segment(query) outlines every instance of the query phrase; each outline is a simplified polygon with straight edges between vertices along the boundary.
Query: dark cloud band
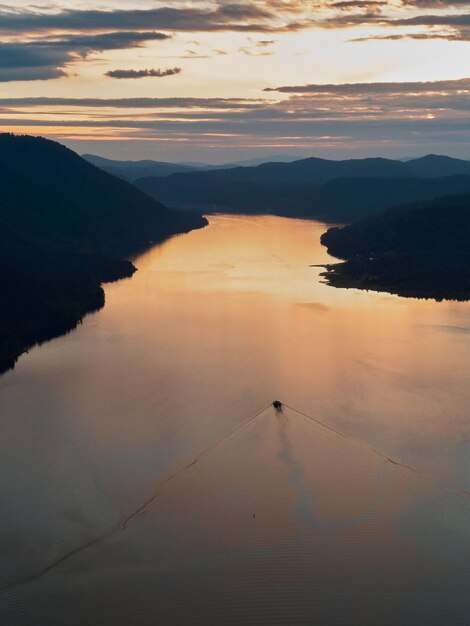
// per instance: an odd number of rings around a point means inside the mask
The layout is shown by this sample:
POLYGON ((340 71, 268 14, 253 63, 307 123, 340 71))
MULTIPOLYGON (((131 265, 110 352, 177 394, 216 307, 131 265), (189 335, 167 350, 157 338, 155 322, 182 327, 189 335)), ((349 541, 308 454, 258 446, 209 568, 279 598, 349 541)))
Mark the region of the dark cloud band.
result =
POLYGON ((169 35, 158 32, 128 32, 115 32, 93 35, 70 35, 23 43, 0 43, 0 82, 28 80, 36 80, 56 78, 66 74, 66 66, 80 59, 86 59, 90 54, 109 50, 124 49, 138 47, 149 41, 160 41, 168 39, 169 35))
POLYGON ((220 4, 211 9, 192 7, 184 7, 178 8, 166 7, 144 10, 115 10, 111 11, 91 10, 69 10, 56 13, 4 13, 1 17, 0 32, 6 34, 48 32, 56 30, 69 31, 128 30, 150 29, 188 31, 261 31, 272 31, 293 30, 302 26, 289 20, 289 15, 298 11, 291 11, 295 6, 295 2, 284 4, 285 11, 279 11, 276 7, 276 3, 261 2, 256 4, 250 3, 238 3, 220 4))
POLYGON ((178 67, 173 68, 163 69, 149 69, 137 70, 129 69, 131 70, 121 69, 111 70, 106 72, 106 76, 117 79, 135 79, 149 77, 158 77, 158 78, 176 75, 183 71, 178 67))
POLYGON ((291 94, 320 94, 343 95, 361 95, 384 94, 403 94, 408 95, 416 93, 459 92, 470 92, 470 78, 463 78, 456 80, 433 81, 427 82, 386 82, 364 83, 328 84, 312 84, 293 86, 283 86, 271 88, 265 88, 264 91, 269 92, 275 92, 291 94))

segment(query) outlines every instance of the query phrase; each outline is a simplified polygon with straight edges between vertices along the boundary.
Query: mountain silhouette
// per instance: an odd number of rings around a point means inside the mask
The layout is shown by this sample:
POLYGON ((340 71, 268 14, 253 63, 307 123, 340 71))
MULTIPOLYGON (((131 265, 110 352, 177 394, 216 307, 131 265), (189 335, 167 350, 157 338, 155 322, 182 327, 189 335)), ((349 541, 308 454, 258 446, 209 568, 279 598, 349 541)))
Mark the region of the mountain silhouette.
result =
POLYGON ((90 154, 83 154, 82 158, 103 170, 115 176, 131 182, 139 178, 153 176, 159 177, 181 172, 188 172, 197 168, 184 164, 179 164, 149 160, 126 161, 114 160, 90 154))
MULTIPOLYGON (((335 162, 318 159, 306 159, 290 163, 270 163, 253 168, 237 168, 213 171, 181 173, 159 178, 151 177, 135 180, 135 185, 153 197, 158 198, 172 206, 200 210, 257 213, 272 213, 280 215, 320 219, 327 222, 351 222, 399 204, 415 201, 432 199, 446 195, 470 193, 470 175, 454 174, 439 177, 416 175, 415 170, 423 171, 423 164, 405 163, 383 159, 367 159, 335 162)), ((452 160, 458 172, 465 171, 469 164, 465 161, 452 160)))
POLYGON ((470 299, 470 195, 450 196, 427 202, 414 203, 392 208, 382 213, 347 226, 331 228, 322 235, 321 241, 333 256, 347 260, 343 263, 328 265, 325 277, 332 286, 379 290, 406 296, 433 298, 437 300, 447 299, 464 300, 470 299))
POLYGON ((131 275, 136 270, 125 257, 155 242, 176 234, 204 226, 208 222, 198 214, 170 210, 127 183, 112 176, 93 166, 60 144, 40 138, 2 134, 0 140, 0 290, 2 297, 0 312, 0 372, 12 366, 19 354, 33 344, 72 329, 88 311, 100 308, 105 303, 101 283, 131 275))
POLYGON ((420 158, 410 160, 405 164, 416 176, 429 177, 460 175, 470 175, 470 161, 453 158, 446 156, 430 154, 420 158))

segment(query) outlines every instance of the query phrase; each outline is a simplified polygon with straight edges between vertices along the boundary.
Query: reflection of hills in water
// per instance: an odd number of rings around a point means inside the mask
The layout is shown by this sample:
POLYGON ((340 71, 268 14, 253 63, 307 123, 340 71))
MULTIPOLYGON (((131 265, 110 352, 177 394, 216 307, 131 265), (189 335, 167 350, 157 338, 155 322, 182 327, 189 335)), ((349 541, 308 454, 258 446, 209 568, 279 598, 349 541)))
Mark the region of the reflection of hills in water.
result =
POLYGON ((149 489, 150 503, 121 531, 75 554, 38 578, 7 591, 9 615, 18 614, 18 624, 231 624, 387 624, 394 625, 441 624, 464 625, 470 607, 465 583, 470 573, 465 557, 470 545, 466 530, 470 519, 467 498, 447 489, 440 489, 427 478, 385 459, 361 444, 324 429, 287 408, 277 413, 272 407, 167 481, 149 489))

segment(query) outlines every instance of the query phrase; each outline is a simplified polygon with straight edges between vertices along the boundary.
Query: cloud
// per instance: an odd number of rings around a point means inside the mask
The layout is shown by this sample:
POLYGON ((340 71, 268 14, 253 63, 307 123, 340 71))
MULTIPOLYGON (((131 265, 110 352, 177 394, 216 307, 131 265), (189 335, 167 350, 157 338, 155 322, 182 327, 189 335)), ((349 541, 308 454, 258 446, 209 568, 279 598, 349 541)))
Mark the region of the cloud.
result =
POLYGON ((272 32, 288 30, 297 30, 307 25, 289 19, 299 14, 297 2, 266 2, 255 3, 220 3, 208 9, 206 3, 199 6, 163 7, 141 10, 134 9, 120 10, 64 10, 52 13, 33 11, 5 12, 1 15, 0 32, 10 35, 15 32, 20 33, 33 33, 57 31, 133 30, 146 29, 198 32, 211 31, 272 32))
POLYGON ((294 94, 319 94, 344 95, 410 94, 421 93, 446 93, 459 92, 470 93, 470 78, 461 78, 463 79, 438 81, 418 82, 384 82, 362 83, 326 84, 312 84, 292 86, 268 87, 263 90, 266 92, 274 92, 294 94))
POLYGON ((75 98, 53 97, 24 97, 20 98, 0 98, 0 107, 57 107, 62 109, 68 107, 81 107, 93 109, 98 108, 111 108, 122 109, 133 108, 140 109, 179 108, 183 109, 194 108, 235 109, 243 109, 254 108, 266 103, 265 99, 219 98, 177 97, 158 98, 154 97, 120 98, 75 98))
MULTIPOLYGON (((197 0, 186 5, 164 6, 148 9, 121 9, 93 10, 61 9, 53 5, 48 7, 32 6, 24 9, 0 6, 0 82, 18 80, 43 80, 67 76, 67 66, 75 62, 85 60, 92 54, 109 50, 139 47, 151 41, 168 39, 171 35, 161 31, 214 31, 267 32, 299 29, 303 26, 290 18, 299 14, 296 2, 278 0, 271 3, 264 1, 255 4, 246 2, 216 2, 211 5, 197 0)), ((224 54, 224 50, 210 50, 200 53, 189 50, 179 56, 183 58, 207 58, 211 56, 224 54)), ((271 41, 267 39, 258 45, 268 46, 271 41)))
MULTIPOLYGON (((264 0, 256 3, 245 2, 193 0, 184 4, 177 3, 145 9, 122 9, 118 8, 94 10, 61 9, 56 6, 27 8, 0 7, 0 35, 4 35, 0 47, 0 55, 4 55, 9 64, 1 62, 0 81, 56 78, 66 75, 67 66, 74 61, 86 59, 91 53, 114 49, 139 46, 150 40, 167 38, 163 31, 210 32, 241 32, 265 34, 299 31, 308 28, 350 28, 368 26, 388 28, 391 32, 365 34, 350 40, 357 43, 373 39, 399 40, 404 38, 420 39, 441 39, 449 41, 470 41, 470 15, 461 13, 462 8, 470 4, 468 0, 264 0)), ((262 56, 271 54, 270 47, 275 43, 275 39, 265 38, 241 47, 238 51, 249 56, 262 56)), ((217 53, 213 51, 196 52, 189 49, 179 57, 196 59, 205 58, 217 53)))
POLYGON ((400 26, 439 26, 462 27, 470 26, 470 14, 441 15, 433 14, 428 15, 421 15, 408 18, 391 20, 387 23, 390 24, 400 26))
POLYGON ((33 111, 39 108, 50 110, 57 108, 64 114, 68 109, 75 111, 78 106, 93 111, 97 109, 143 109, 147 118, 153 111, 156 119, 166 115, 165 111, 173 109, 187 119, 206 118, 209 112, 221 118, 227 113, 231 119, 281 119, 292 120, 293 124, 303 120, 324 119, 378 119, 391 113, 395 115, 412 112, 415 117, 423 118, 431 109, 441 110, 443 115, 450 111, 470 111, 470 77, 456 80, 417 82, 386 82, 296 85, 268 87, 263 91, 278 94, 270 99, 173 97, 159 98, 146 97, 126 98, 60 98, 56 97, 0 98, 0 106, 6 111, 21 108, 33 111))
POLYGON ((403 19, 397 19, 389 21, 388 24, 397 27, 426 27, 425 33, 404 33, 403 36, 416 39, 444 39, 450 41, 470 41, 470 14, 461 14, 445 15, 432 14, 430 15, 421 15, 403 19), (443 32, 442 28, 446 29, 443 32))
POLYGON ((402 0, 403 5, 412 7, 417 8, 441 8, 446 9, 452 6, 468 6, 470 2, 469 0, 402 0))
POLYGON ((470 14, 461 11, 470 5, 470 0, 400 0, 396 2, 392 0, 338 0, 327 5, 332 9, 340 9, 339 13, 333 12, 316 23, 317 27, 334 28, 345 28, 369 26, 380 26, 386 28, 423 27, 424 32, 408 34, 402 32, 397 36, 391 35, 356 38, 351 41, 364 41, 370 39, 399 39, 406 37, 429 39, 433 38, 464 41, 469 41, 470 14), (448 29, 448 32, 436 30, 437 27, 448 29))
MULTIPOLYGON (((416 10, 426 8, 446 9, 442 12, 399 17, 393 11, 388 13, 378 10, 370 10, 363 12, 344 12, 326 18, 318 25, 327 28, 348 28, 368 26, 377 26, 385 28, 400 29, 411 27, 422 27, 422 31, 413 33, 401 32, 397 35, 393 34, 364 36, 351 39, 352 42, 360 42, 372 40, 399 40, 404 38, 423 39, 444 39, 450 41, 470 41, 470 14, 451 11, 458 6, 470 6, 470 0, 463 2, 456 0, 444 4, 435 0, 413 1, 403 2, 403 7, 416 10)), ((351 2, 351 8, 359 5, 355 2, 351 2)), ((405 15, 409 15, 408 11, 405 15)))
POLYGON ((397 41, 405 39, 422 40, 434 40, 457 41, 466 42, 470 41, 470 29, 458 29, 451 32, 439 32, 435 31, 429 32, 396 34, 386 35, 379 35, 364 37, 354 38, 349 41, 353 42, 363 42, 380 40, 385 41, 397 41))
POLYGON ((168 39, 169 35, 158 32, 131 32, 127 31, 88 35, 81 34, 34 40, 30 42, 23 43, 9 42, 0 43, 0 82, 28 80, 44 80, 66 76, 65 68, 75 61, 87 58, 90 54, 109 50, 124 49, 138 47, 149 41, 159 41, 168 39))
MULTIPOLYGON (((307 145, 357 146, 366 143, 377 146, 377 154, 390 144, 401 146, 446 141, 469 145, 470 78, 457 81, 289 85, 269 86, 260 99, 214 98, 0 98, 2 123, 10 128, 41 129, 58 138, 65 138, 71 134, 108 137, 114 140, 175 142, 188 147, 241 144, 300 147, 307 145)), ((174 32, 183 31, 176 53, 189 59, 225 54, 226 50, 214 50, 216 38, 210 36, 211 45, 202 46, 198 32, 245 32, 241 52, 250 56, 269 54, 277 42, 277 34, 309 28, 360 28, 361 40, 376 37, 393 40, 408 37, 416 39, 438 38, 469 41, 470 23, 463 0, 261 0, 257 2, 194 0, 164 4, 164 0, 146 10, 110 8, 92 11, 59 8, 50 3, 49 8, 0 8, 0 80, 43 80, 65 76, 73 64, 109 50, 143 47, 152 41, 165 41, 174 32)), ((115 79, 170 75, 166 69, 112 69, 106 74, 115 79)), ((170 65, 182 63, 175 57, 162 56, 158 62, 170 65)), ((235 49, 229 36, 227 50, 235 49)), ((100 6, 111 6, 112 0, 106 0, 100 6)))
POLYGON ((250 37, 247 38, 248 45, 239 48, 239 52, 248 56, 268 56, 273 54, 272 50, 268 50, 278 41, 273 39, 267 40, 256 40, 250 37))
POLYGON ((0 44, 0 81, 23 80, 45 80, 59 77, 65 74, 59 67, 64 64, 67 55, 64 51, 42 45, 29 46, 22 44, 0 44))
POLYGON ((13 129, 43 128, 47 136, 68 137, 75 132, 78 136, 88 133, 98 139, 104 133, 109 137, 138 141, 181 142, 189 149, 219 143, 226 146, 249 142, 273 147, 280 144, 300 148, 307 145, 334 146, 352 151, 362 145, 375 146, 375 153, 382 153, 385 146, 395 145, 403 154, 419 145, 432 145, 437 150, 440 142, 470 146, 470 128, 467 121, 470 108, 470 77, 459 80, 420 82, 325 84, 277 87, 277 99, 160 98, 94 99, 52 98, 0 98, 2 124, 13 129), (77 107, 83 108, 83 115, 76 116, 77 107))
POLYGON ((173 68, 163 69, 164 70, 158 69, 128 70, 124 69, 110 70, 105 75, 112 78, 121 79, 134 79, 148 77, 164 77, 179 74, 182 70, 178 66, 173 68))
POLYGON ((278 42, 275 40, 260 40, 253 43, 258 47, 264 47, 273 45, 278 42))
POLYGON ((357 9, 379 10, 380 9, 387 6, 388 2, 387 1, 365 0, 347 0, 334 2, 331 5, 333 8, 346 11, 346 10, 357 9))
MULTIPOLYGON (((277 0, 270 4, 267 0, 259 3, 237 2, 218 2, 211 4, 197 1, 186 5, 166 6, 142 10, 132 9, 83 10, 71 9, 60 9, 56 6, 19 8, 1 6, 0 12, 0 82, 19 80, 43 80, 67 76, 67 66, 75 62, 85 60, 92 54, 109 50, 139 47, 151 41, 168 39, 171 35, 161 31, 222 31, 271 32, 296 30, 304 26, 291 19, 299 14, 296 2, 277 0)), ((201 54, 190 50, 180 56, 184 58, 203 58, 224 54, 223 50, 211 50, 201 54)), ((266 38, 266 46, 271 42, 266 38)))

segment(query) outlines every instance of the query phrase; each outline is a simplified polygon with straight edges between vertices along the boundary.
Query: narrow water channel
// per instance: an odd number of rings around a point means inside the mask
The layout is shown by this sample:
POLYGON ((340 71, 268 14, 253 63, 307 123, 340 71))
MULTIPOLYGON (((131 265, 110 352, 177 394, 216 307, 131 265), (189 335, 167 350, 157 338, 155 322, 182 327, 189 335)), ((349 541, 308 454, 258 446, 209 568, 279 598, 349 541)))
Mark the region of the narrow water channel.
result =
POLYGON ((314 265, 329 259, 318 240, 325 227, 320 223, 265 216, 210 216, 210 226, 154 247, 135 261, 139 271, 130 279, 106 286, 106 308, 88 317, 76 331, 36 348, 19 360, 17 367, 0 378, 0 623, 41 626, 97 624, 133 625, 319 624, 323 625, 464 626, 470 621, 470 500, 461 491, 470 491, 470 304, 411 300, 383 294, 334 289, 323 284, 314 265), (276 398, 343 433, 342 437, 288 408, 279 413, 271 407, 168 482, 161 481, 276 398), (149 504, 120 531, 118 523, 150 500, 149 504), (419 470, 414 472, 383 457, 419 470))

